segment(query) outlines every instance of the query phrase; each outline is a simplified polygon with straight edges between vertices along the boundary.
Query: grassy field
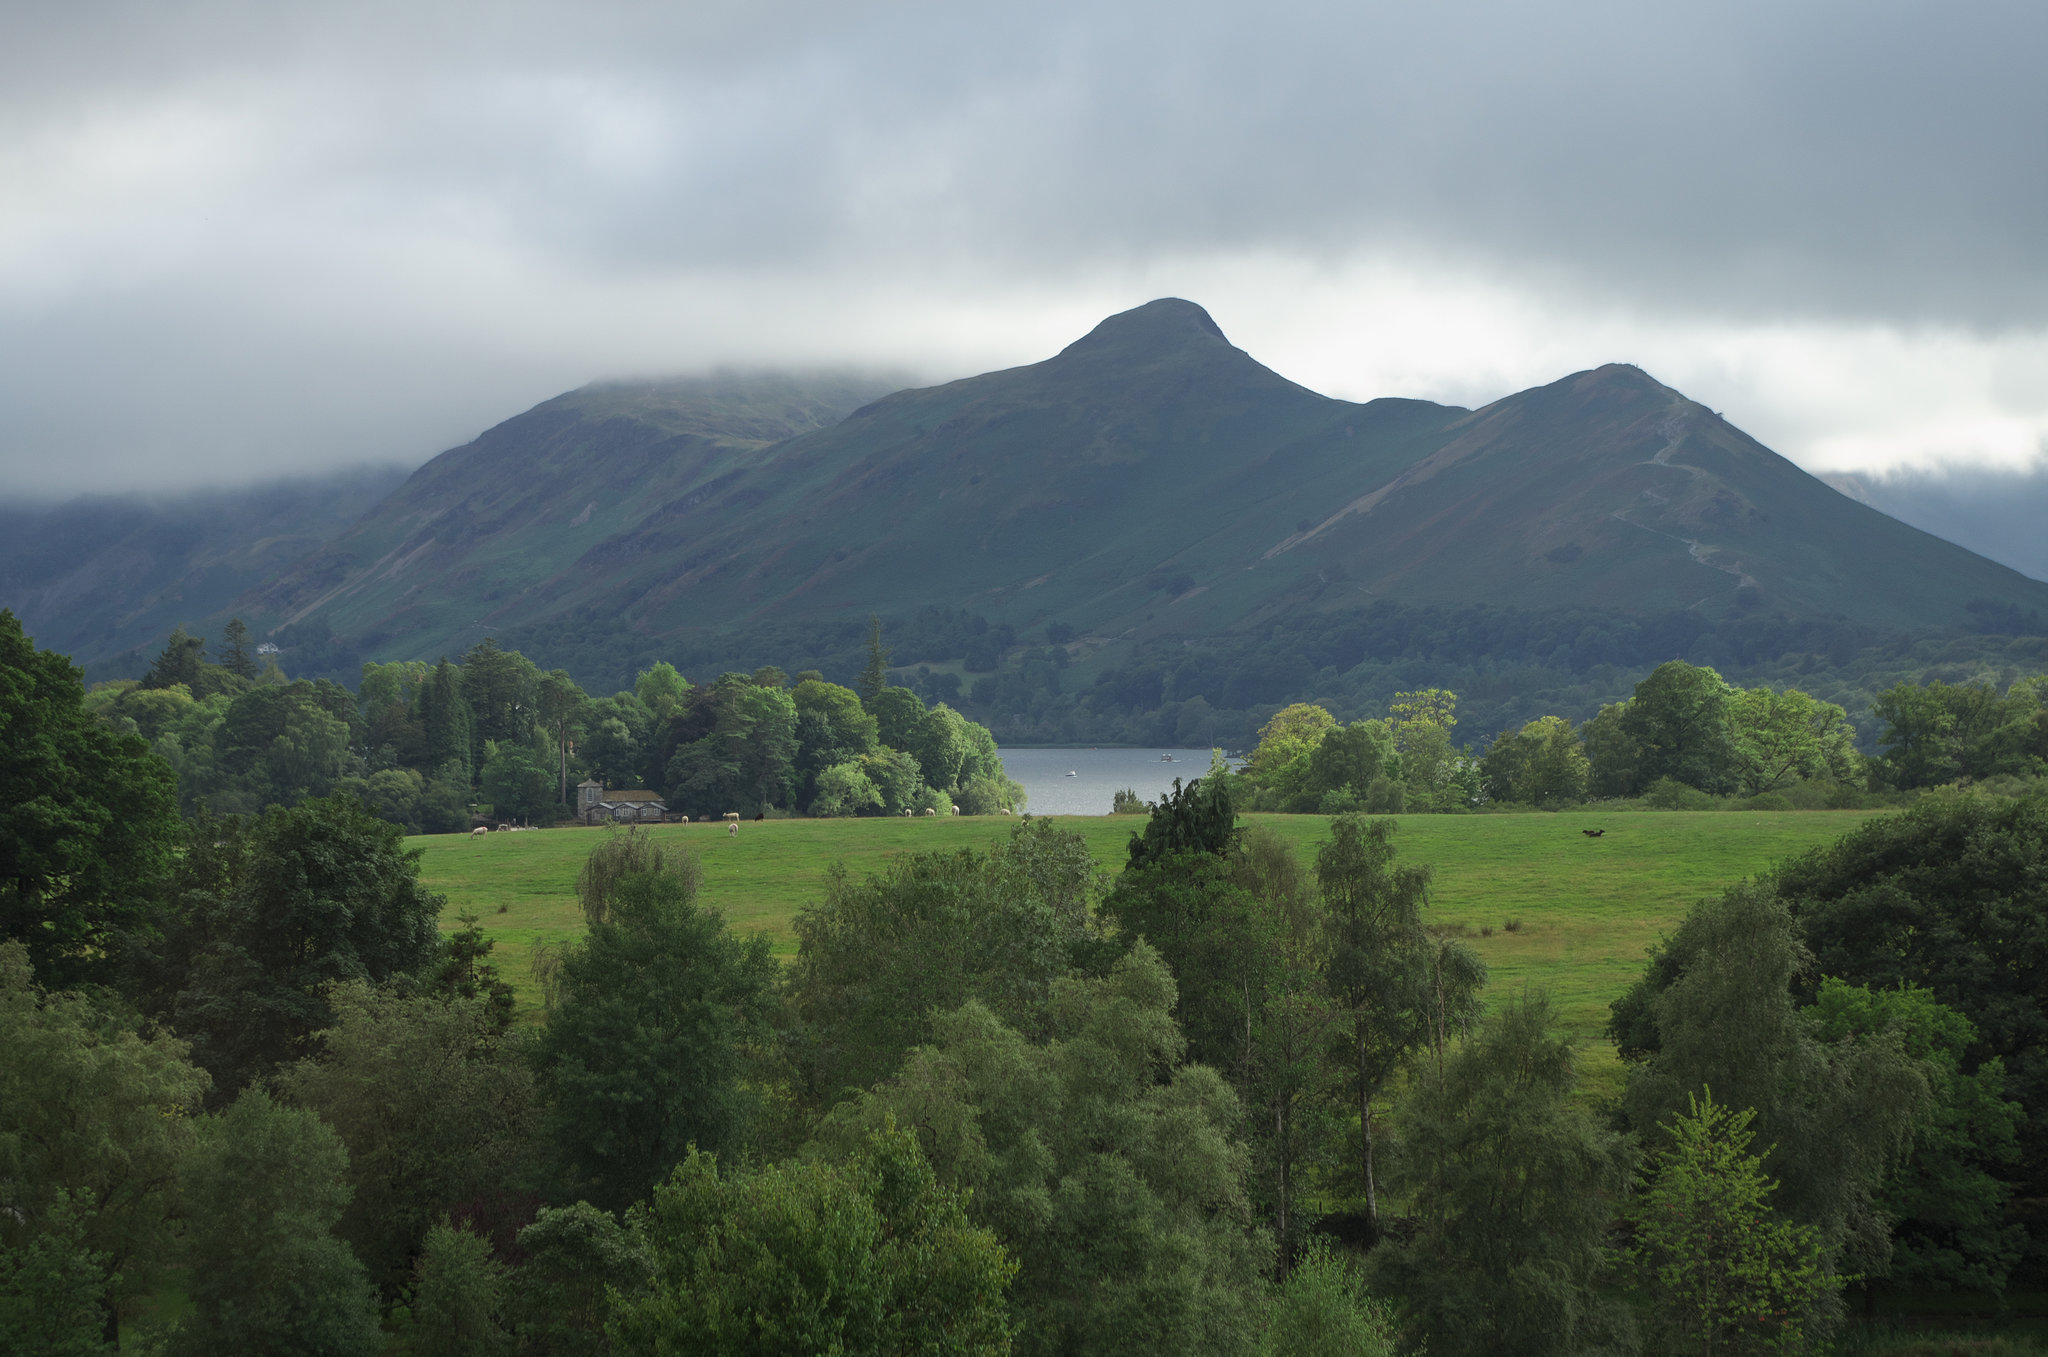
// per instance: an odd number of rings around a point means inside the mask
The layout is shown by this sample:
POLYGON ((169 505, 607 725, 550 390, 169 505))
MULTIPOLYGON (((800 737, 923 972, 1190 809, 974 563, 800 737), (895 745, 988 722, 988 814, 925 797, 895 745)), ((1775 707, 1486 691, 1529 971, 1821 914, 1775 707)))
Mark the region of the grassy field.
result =
MULTIPOLYGON (((1593 1079, 1604 1086, 1612 1073, 1598 1032, 1608 1005, 1639 974, 1647 948, 1677 925, 1690 904, 1795 853, 1833 841, 1866 818, 1868 812, 1704 813, 1596 815, 1401 816, 1396 842, 1401 861, 1431 864, 1436 879, 1426 923, 1459 927, 1490 967, 1492 991, 1532 984, 1548 986, 1566 1022, 1592 1042, 1593 1079), (1605 827, 1603 838, 1586 838, 1581 827, 1605 827)), ((828 867, 840 861, 855 875, 872 872, 898 852, 985 846, 1008 831, 1006 818, 783 820, 744 824, 736 837, 717 824, 655 827, 649 831, 660 841, 694 846, 704 865, 704 899, 739 929, 763 932, 785 958, 794 953, 791 919, 799 907, 818 898, 828 867)), ((535 945, 575 937, 583 923, 573 887, 579 867, 604 830, 570 828, 488 836, 422 836, 409 842, 424 850, 423 877, 449 899, 441 924, 454 929, 460 913, 475 912, 497 945, 495 954, 529 1010, 539 1001, 529 973, 535 945)), ((1104 869, 1117 869, 1136 821, 1130 817, 1058 817, 1060 825, 1084 836, 1104 869)), ((1306 863, 1327 834, 1327 820, 1312 816, 1254 816, 1294 843, 1306 863)))

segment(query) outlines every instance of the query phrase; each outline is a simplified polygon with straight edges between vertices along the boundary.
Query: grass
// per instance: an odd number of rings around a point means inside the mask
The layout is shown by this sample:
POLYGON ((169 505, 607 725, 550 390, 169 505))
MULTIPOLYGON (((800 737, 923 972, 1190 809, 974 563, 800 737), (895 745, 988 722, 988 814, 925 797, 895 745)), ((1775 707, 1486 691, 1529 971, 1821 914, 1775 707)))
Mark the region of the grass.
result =
MULTIPOLYGON (((1611 1002, 1639 975, 1647 949, 1676 926, 1692 904, 1805 849, 1833 842, 1871 814, 1845 812, 1676 812, 1603 818, 1587 813, 1400 817, 1396 845, 1402 862, 1431 864, 1436 880, 1424 922, 1464 938, 1488 964, 1492 992, 1533 984, 1548 987, 1563 1021, 1589 1043, 1588 1075, 1596 1089, 1609 1086, 1619 1072, 1598 1033, 1611 1002), (1579 833, 1585 827, 1606 828, 1597 840, 1579 833)), ((818 897, 835 861, 856 875, 871 873, 902 851, 983 847, 1008 831, 1006 818, 778 820, 745 823, 735 836, 718 824, 659 826, 648 830, 661 842, 694 846, 703 861, 705 899, 737 929, 765 933, 785 960, 794 954, 793 915, 818 897)), ((522 1007, 531 1017, 540 1001, 529 970, 536 945, 568 941, 583 929, 574 887, 580 865, 605 830, 568 828, 515 834, 421 836, 409 842, 423 850, 423 878, 448 899, 441 926, 452 930, 463 912, 478 914, 507 978, 519 987, 522 1007)), ((1133 819, 1057 816, 1059 825, 1082 835, 1105 870, 1120 868, 1133 819)), ((1327 819, 1316 816, 1252 816, 1287 839, 1308 863, 1327 834, 1327 819)))

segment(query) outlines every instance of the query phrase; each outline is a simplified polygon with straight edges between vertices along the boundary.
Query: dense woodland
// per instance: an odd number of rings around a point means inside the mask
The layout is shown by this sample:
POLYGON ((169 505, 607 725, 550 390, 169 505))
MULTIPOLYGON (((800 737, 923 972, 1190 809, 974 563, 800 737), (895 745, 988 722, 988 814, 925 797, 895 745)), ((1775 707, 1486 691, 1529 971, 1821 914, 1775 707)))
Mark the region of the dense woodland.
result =
MULTIPOLYGON (((799 915, 793 964, 726 927, 691 858, 628 830, 599 843, 578 881, 587 934, 542 958, 543 1020, 521 1026, 475 923, 445 935, 399 830, 344 793, 246 815, 180 814, 177 773, 142 739, 101 718, 72 666, 0 619, 0 1351, 104 1352, 118 1327, 168 1352, 493 1353, 1506 1353, 1810 1351, 1823 1346, 1865 1298, 2039 1289, 2048 1259, 2048 800, 1943 789, 1695 909, 1612 1013, 1627 1080, 1613 1106, 1590 1096, 1542 992, 1492 993, 1472 952, 1421 924, 1431 871, 1400 856, 1394 821, 1341 813, 1309 862, 1237 814, 1264 774, 1204 776, 1148 810, 1120 874, 1101 878, 1078 837, 1026 819, 982 851, 906 855, 872 879, 839 876, 799 915)), ((1653 687, 1614 720, 1649 752, 1653 687)), ((1949 730, 1943 750, 1968 760, 1977 742, 1949 730)), ((1401 719, 1442 711, 1421 693, 1401 719)))
POLYGON ((355 693, 328 679, 289 680, 273 659, 260 669, 246 627, 230 622, 215 662, 203 639, 176 632, 143 679, 95 684, 86 703, 115 728, 138 735, 175 770, 185 812, 245 813, 334 793, 359 797, 379 816, 414 833, 465 831, 476 817, 540 825, 569 815, 575 785, 587 776, 615 789, 653 789, 677 812, 712 818, 725 814, 891 815, 932 811, 983 814, 1023 808, 1023 790, 1005 777, 991 734, 941 702, 929 708, 909 689, 890 686, 877 625, 859 693, 805 670, 792 679, 774 666, 694 685, 664 661, 639 673, 631 689, 593 699, 563 671, 542 672, 522 655, 486 639, 455 661, 365 664, 355 693))

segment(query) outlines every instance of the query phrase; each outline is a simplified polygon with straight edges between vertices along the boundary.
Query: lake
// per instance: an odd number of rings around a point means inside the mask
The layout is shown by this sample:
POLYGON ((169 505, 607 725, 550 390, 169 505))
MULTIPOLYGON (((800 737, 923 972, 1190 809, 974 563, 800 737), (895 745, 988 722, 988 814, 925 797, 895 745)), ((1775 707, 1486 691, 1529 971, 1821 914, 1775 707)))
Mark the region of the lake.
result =
POLYGON ((1028 795, 1027 812, 1040 815, 1109 815, 1117 789, 1132 788, 1147 802, 1156 801, 1170 790, 1174 779, 1190 780, 1204 775, 1209 765, 1209 751, 1200 749, 1066 748, 1005 747, 999 751, 1009 777, 1023 785, 1028 795))

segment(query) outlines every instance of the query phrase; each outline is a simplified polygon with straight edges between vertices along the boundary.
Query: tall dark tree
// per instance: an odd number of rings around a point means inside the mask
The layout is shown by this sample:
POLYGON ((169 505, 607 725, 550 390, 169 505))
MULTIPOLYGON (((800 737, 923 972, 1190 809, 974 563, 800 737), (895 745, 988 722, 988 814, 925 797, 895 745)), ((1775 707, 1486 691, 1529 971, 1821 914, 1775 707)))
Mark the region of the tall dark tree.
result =
POLYGON ((443 900, 419 881, 420 850, 404 848, 402 829, 375 818, 353 797, 342 796, 269 811, 257 819, 203 819, 193 824, 171 890, 161 938, 136 959, 138 990, 145 1005, 193 1044, 194 1059, 214 1076, 216 1098, 230 1098, 247 1083, 313 1051, 315 1034, 334 1021, 328 986, 341 981, 378 982, 432 965, 442 952, 436 922, 443 900))
POLYGON ((35 648, 11 611, 0 611, 0 938, 24 942, 42 983, 55 987, 111 978, 119 958, 122 935, 146 924, 152 893, 168 871, 179 834, 176 774, 136 736, 116 734, 85 708, 82 675, 64 656, 35 648))
POLYGON ((426 756, 430 769, 437 774, 452 764, 458 771, 465 791, 473 781, 475 767, 471 709, 465 694, 462 672, 443 656, 422 687, 418 698, 419 716, 424 729, 426 756))
POLYGON ((220 666, 242 679, 253 680, 259 671, 255 656, 255 648, 247 625, 240 617, 234 617, 223 627, 220 666))
POLYGON ((557 747, 557 803, 568 805, 568 753, 572 734, 588 698, 565 670, 556 669, 541 677, 536 686, 539 716, 557 747))
POLYGON ((520 653, 503 649, 489 637, 466 652, 462 665, 463 690, 472 714, 472 761, 480 765, 484 743, 494 741, 525 744, 532 739, 539 719, 538 689, 540 674, 536 667, 520 653))
POLYGON ((864 702, 873 702, 886 688, 890 654, 882 645, 881 623, 878 616, 871 615, 869 622, 869 633, 866 644, 867 656, 860 678, 858 692, 864 702))
POLYGON ((1185 784, 1177 777, 1171 790, 1161 797, 1141 833, 1133 833, 1127 848, 1128 866, 1136 868, 1151 862, 1186 853, 1201 853, 1219 857, 1227 855, 1237 844, 1236 807, 1228 778, 1203 776, 1185 784))
POLYGON ((195 697, 202 695, 205 658, 205 643, 203 638, 192 636, 181 625, 175 628, 164 649, 152 663, 140 685, 145 688, 161 689, 183 684, 195 697))
POLYGON ((743 1085, 744 1046, 766 1042, 768 1012, 777 969, 764 936, 736 937, 717 912, 697 906, 689 871, 653 870, 628 873, 612 882, 599 908, 585 889, 589 933, 554 959, 548 982, 550 1013, 536 1050, 537 1075, 551 1108, 551 1132, 594 1201, 615 1211, 641 1199, 684 1158, 693 1144, 715 1153, 737 1148, 753 1113, 755 1094, 743 1085))

